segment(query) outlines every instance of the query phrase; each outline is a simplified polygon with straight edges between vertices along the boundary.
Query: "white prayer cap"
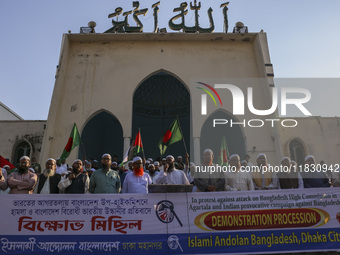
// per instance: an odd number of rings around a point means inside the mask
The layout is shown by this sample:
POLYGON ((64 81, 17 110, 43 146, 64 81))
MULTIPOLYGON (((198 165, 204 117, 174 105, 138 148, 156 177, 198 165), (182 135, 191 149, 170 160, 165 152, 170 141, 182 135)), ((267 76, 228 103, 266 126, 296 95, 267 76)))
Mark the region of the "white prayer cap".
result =
POLYGON ((164 160, 166 160, 166 158, 162 158, 162 162, 164 160))
POLYGON ((49 161, 54 161, 55 164, 56 162, 56 160, 52 158, 48 158, 46 161, 46 163, 49 161))
POLYGON ((149 166, 147 167, 153 166, 154 168, 154 164, 149 164, 149 166))
POLYGON ((181 156, 176 157, 182 159, 182 156, 181 156))
POLYGON ((155 161, 154 164, 155 166, 159 166, 159 162, 157 161, 155 161))
POLYGON ((195 163, 194 162, 190 162, 190 167, 195 167, 195 163))
POLYGON ((238 154, 232 154, 230 157, 230 159, 234 157, 236 157, 240 158, 238 154))
POLYGON ((10 166, 8 165, 4 165, 3 168, 10 168, 10 166))
POLYGON ((174 160, 174 157, 171 155, 169 155, 165 158, 172 158, 170 159, 174 160))
POLYGON ((113 164, 118 164, 118 163, 114 161, 114 162, 111 163, 113 164))
POLYGON ((204 153, 211 153, 209 154, 213 155, 213 151, 210 149, 206 149, 205 148, 204 153))
POLYGON ((309 155, 305 157, 305 161, 306 161, 310 158, 313 158, 315 162, 315 159, 313 155, 309 155))
POLYGON ((257 159, 261 156, 265 156, 263 157, 267 158, 266 155, 267 154, 262 153, 258 154, 259 155, 255 158, 257 159))
POLYGON ((132 162, 135 163, 135 162, 140 160, 141 162, 142 160, 142 158, 140 157, 135 157, 132 162))
POLYGON ((148 160, 144 163, 146 163, 150 164, 150 161, 148 160))
POLYGON ((105 156, 109 156, 110 160, 111 159, 111 155, 107 153, 103 154, 102 157, 103 159, 105 156))
POLYGON ((246 163, 247 164, 249 163, 245 160, 243 160, 242 159, 241 164, 246 163))
POLYGON ((79 161, 82 163, 82 161, 83 160, 77 159, 73 161, 72 165, 75 163, 79 161))
POLYGON ((20 161, 24 159, 28 160, 29 162, 30 160, 31 159, 27 156, 22 156, 20 159, 20 161))
POLYGON ((149 161, 153 161, 153 159, 151 158, 146 159, 149 161))
POLYGON ((290 158, 288 157, 283 157, 281 160, 281 162, 287 159, 290 161, 290 158))

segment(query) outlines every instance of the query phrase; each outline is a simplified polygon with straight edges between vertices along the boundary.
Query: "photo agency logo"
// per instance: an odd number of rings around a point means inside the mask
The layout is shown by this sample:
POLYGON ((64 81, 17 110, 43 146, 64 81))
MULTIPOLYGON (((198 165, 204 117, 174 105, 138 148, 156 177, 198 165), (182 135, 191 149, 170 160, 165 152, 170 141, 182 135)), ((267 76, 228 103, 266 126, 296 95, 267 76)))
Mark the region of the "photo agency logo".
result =
MULTIPOLYGON (((311 97, 310 91, 304 88, 288 87, 277 88, 275 87, 271 88, 271 92, 272 104, 270 108, 261 110, 254 108, 254 98, 253 87, 247 87, 247 105, 249 112, 257 116, 261 116, 263 118, 250 119, 236 122, 232 119, 213 119, 213 127, 220 125, 230 125, 230 127, 237 125, 241 125, 244 127, 262 127, 267 123, 273 127, 274 127, 274 123, 278 123, 285 127, 296 127, 298 124, 297 120, 293 119, 280 119, 267 118, 265 117, 273 114, 277 109, 280 102, 280 116, 287 116, 287 106, 292 105, 302 112, 303 116, 311 116, 311 114, 304 105, 310 101, 311 97), (289 94, 299 95, 299 98, 289 98, 289 94), (280 97, 278 96, 280 91, 280 97)), ((212 99, 216 107, 223 108, 223 104, 220 96, 224 93, 231 93, 233 105, 232 106, 232 114, 235 116, 245 116, 245 96, 242 90, 237 86, 229 84, 214 84, 214 86, 201 82, 196 82, 203 87, 196 87, 206 93, 201 94, 201 115, 207 115, 207 94, 212 99), (215 97, 217 97, 220 104, 217 104, 215 97), (215 90, 219 88, 219 93, 215 90)))

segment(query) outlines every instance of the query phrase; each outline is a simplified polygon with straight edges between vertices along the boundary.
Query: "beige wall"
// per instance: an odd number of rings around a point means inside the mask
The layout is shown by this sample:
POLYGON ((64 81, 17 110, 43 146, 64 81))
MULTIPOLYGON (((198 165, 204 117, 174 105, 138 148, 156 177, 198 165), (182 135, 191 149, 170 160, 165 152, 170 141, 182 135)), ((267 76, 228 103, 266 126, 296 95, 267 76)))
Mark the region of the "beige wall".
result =
POLYGON ((336 117, 332 118, 310 117, 308 118, 295 118, 298 122, 298 126, 294 128, 281 128, 280 132, 280 136, 283 148, 283 156, 290 156, 289 151, 289 144, 292 140, 297 139, 303 142, 306 149, 306 154, 309 155, 310 154, 314 156, 318 164, 322 159, 328 164, 333 164, 340 163, 340 118, 336 117))
MULTIPOLYGON (((173 75, 183 82, 190 91, 192 103, 191 107, 193 118, 193 137, 199 138, 204 120, 217 108, 212 107, 211 102, 208 103, 208 116, 200 116, 200 91, 196 90, 197 81, 207 82, 211 84, 223 82, 235 82, 245 94, 247 87, 253 86, 257 89, 253 91, 256 97, 261 98, 257 103, 258 108, 265 108, 270 106, 269 98, 271 78, 267 78, 268 69, 264 65, 270 63, 267 41, 265 33, 251 34, 185 34, 181 33, 163 34, 64 34, 59 67, 48 118, 48 123, 43 145, 42 158, 61 153, 73 125, 75 121, 81 132, 89 119, 97 112, 103 109, 113 114, 120 122, 123 128, 123 136, 128 139, 131 135, 133 94, 137 87, 148 77, 159 70, 163 70, 173 75), (256 81, 250 78, 263 78, 256 81)), ((244 133, 246 137, 248 151, 252 150, 253 146, 257 145, 258 150, 264 151, 275 158, 281 148, 279 138, 273 143, 271 136, 277 136, 277 129, 267 127, 256 130, 245 128, 244 133)), ((223 107, 227 112, 232 112, 232 101, 227 93, 222 93, 223 107)), ((195 161, 199 161, 198 145, 194 147, 195 161)), ((252 117, 247 110, 244 116, 239 117, 248 119, 252 117)), ((74 159, 77 152, 73 151, 69 158, 74 159)))
POLYGON ((29 143, 31 147, 31 151, 30 158, 35 157, 39 160, 41 149, 46 123, 46 121, 0 121, 0 128, 1 132, 0 137, 0 155, 5 158, 9 158, 11 162, 13 162, 14 152, 16 146, 22 142, 25 141, 29 143))

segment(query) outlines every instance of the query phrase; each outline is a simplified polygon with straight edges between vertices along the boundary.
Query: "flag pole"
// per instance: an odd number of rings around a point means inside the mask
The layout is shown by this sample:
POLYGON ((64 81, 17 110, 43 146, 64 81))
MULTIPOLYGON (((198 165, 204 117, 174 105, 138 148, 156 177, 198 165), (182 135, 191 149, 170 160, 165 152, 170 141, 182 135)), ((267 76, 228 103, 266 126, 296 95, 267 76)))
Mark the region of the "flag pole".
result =
MULTIPOLYGON (((142 143, 142 138, 140 128, 138 128, 139 134, 140 132, 140 137, 142 145, 143 145, 143 141, 142 143)), ((144 147, 144 145, 143 147, 143 151, 142 149, 143 155, 144 160, 147 160, 145 158, 144 147)))
POLYGON ((185 142, 184 138, 184 134, 181 128, 180 122, 178 116, 176 115, 177 120, 179 125, 180 130, 182 134, 182 138, 185 150, 185 153, 188 154, 185 142))
MULTIPOLYGON (((81 135, 79 134, 80 139, 81 143, 82 150, 83 150, 84 157, 84 161, 87 160, 85 149, 83 142, 81 138, 81 135)), ((73 124, 76 125, 76 123, 73 124)), ((78 128, 77 129, 78 131, 78 128)))

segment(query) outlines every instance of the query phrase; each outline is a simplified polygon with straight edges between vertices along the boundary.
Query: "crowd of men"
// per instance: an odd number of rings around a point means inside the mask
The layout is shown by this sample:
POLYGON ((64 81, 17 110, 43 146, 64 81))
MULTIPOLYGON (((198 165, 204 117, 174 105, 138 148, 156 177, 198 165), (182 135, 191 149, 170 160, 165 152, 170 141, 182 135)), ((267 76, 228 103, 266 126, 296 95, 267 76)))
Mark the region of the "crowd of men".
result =
MULTIPOLYGON (((330 172, 325 168, 320 171, 307 171, 315 169, 316 161, 312 154, 306 157, 304 171, 298 171, 296 162, 287 157, 282 158, 281 165, 285 171, 268 171, 269 165, 265 154, 259 153, 256 159, 256 171, 243 171, 248 167, 254 167, 249 161, 249 155, 245 155, 245 160, 241 161, 240 156, 236 154, 230 155, 228 163, 233 171, 220 172, 198 171, 193 162, 189 163, 189 157, 187 153, 185 163, 179 155, 176 160, 171 154, 159 162, 150 158, 147 160, 137 157, 127 163, 128 169, 122 164, 118 164, 116 156, 112 157, 108 154, 104 154, 101 159, 101 168, 98 168, 98 161, 94 160, 84 162, 79 159, 74 160, 71 166, 67 165, 64 160, 50 158, 46 160, 44 170, 40 173, 34 173, 38 168, 36 163, 33 169, 30 158, 26 156, 21 157, 19 166, 14 170, 10 170, 7 165, 0 169, 0 185, 1 193, 18 194, 53 194, 64 193, 68 194, 95 193, 148 193, 150 184, 172 184, 193 185, 193 191, 202 192, 227 191, 263 190, 278 189, 295 189, 340 186, 340 174, 337 170, 330 172)), ((206 149, 203 154, 202 167, 213 167, 214 156, 212 150, 206 149)))

